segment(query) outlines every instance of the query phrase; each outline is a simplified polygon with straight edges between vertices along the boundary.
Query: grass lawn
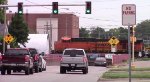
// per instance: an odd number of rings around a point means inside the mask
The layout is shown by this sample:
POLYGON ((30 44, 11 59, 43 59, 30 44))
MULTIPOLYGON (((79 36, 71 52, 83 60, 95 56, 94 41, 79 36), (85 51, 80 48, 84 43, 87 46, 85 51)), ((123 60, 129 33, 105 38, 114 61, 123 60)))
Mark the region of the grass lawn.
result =
POLYGON ((150 58, 146 57, 142 58, 137 58, 136 61, 150 61, 150 58))
MULTIPOLYGON (((104 73, 102 77, 105 78, 113 78, 111 79, 116 78, 128 78, 129 76, 129 74, 128 69, 122 68, 124 69, 111 69, 107 72, 104 73)), ((132 70, 131 75, 132 78, 150 78, 150 68, 136 68, 132 70)))

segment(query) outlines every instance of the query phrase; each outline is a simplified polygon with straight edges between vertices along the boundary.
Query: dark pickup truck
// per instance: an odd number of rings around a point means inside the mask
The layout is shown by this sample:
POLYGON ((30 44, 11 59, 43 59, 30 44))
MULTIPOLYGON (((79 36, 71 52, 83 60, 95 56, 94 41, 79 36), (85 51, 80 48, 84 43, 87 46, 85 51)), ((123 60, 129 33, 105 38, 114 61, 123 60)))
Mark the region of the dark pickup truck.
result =
POLYGON ((15 73, 15 71, 21 72, 19 71, 24 70, 26 75, 33 74, 33 58, 32 58, 30 53, 29 50, 30 49, 24 48, 9 48, 11 49, 7 49, 6 53, 3 55, 2 56, 2 60, 1 58, 2 62, 1 69, 1 74, 4 75, 5 75, 6 71, 8 73, 6 74, 11 74, 12 69, 15 73))

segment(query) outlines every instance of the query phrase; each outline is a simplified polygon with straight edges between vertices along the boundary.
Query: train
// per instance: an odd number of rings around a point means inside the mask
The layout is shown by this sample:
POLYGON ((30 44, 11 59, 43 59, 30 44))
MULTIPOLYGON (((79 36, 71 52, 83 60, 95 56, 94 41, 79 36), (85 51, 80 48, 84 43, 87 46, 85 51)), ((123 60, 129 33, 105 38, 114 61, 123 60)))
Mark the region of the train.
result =
MULTIPOLYGON (((91 53, 111 53, 111 44, 107 41, 109 41, 109 39, 105 39, 89 38, 72 38, 68 40, 64 40, 56 41, 54 44, 54 48, 53 52, 56 53, 62 53, 63 50, 67 48, 81 48, 85 50, 86 52, 91 53)), ((113 53, 119 54, 122 53, 128 53, 128 40, 119 40, 119 42, 116 46, 117 51, 113 53)), ((136 55, 137 54, 138 56, 138 53, 143 51, 144 47, 143 40, 137 40, 135 43, 134 51, 136 55)))

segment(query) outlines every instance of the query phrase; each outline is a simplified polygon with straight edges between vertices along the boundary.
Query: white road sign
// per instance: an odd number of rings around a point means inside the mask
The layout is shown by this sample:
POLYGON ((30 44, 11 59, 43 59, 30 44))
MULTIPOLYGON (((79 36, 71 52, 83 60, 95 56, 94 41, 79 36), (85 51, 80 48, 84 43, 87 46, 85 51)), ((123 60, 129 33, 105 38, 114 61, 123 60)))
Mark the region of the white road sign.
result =
POLYGON ((123 4, 122 7, 122 25, 126 26, 135 25, 136 25, 136 5, 134 4, 123 4))

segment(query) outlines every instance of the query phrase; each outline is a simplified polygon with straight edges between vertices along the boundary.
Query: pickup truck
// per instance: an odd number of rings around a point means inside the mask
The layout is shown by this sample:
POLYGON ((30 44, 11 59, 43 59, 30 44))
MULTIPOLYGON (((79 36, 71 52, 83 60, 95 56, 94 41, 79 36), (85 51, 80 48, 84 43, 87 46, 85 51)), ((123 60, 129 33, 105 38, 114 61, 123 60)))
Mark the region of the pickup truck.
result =
POLYGON ((66 71, 78 70, 82 70, 83 74, 87 74, 88 72, 88 63, 87 56, 84 50, 85 49, 72 48, 68 48, 64 50, 63 53, 62 58, 61 56, 60 68, 60 72, 61 74, 66 73, 66 71))
POLYGON ((24 48, 10 48, 8 49, 7 49, 5 54, 3 56, 2 54, 2 58, 1 61, 2 59, 1 70, 1 75, 5 75, 6 71, 8 73, 6 74, 11 74, 12 69, 14 71, 16 71, 21 72, 19 71, 23 70, 25 71, 25 75, 33 74, 33 58, 32 58, 30 53, 29 50, 30 49, 24 48))

